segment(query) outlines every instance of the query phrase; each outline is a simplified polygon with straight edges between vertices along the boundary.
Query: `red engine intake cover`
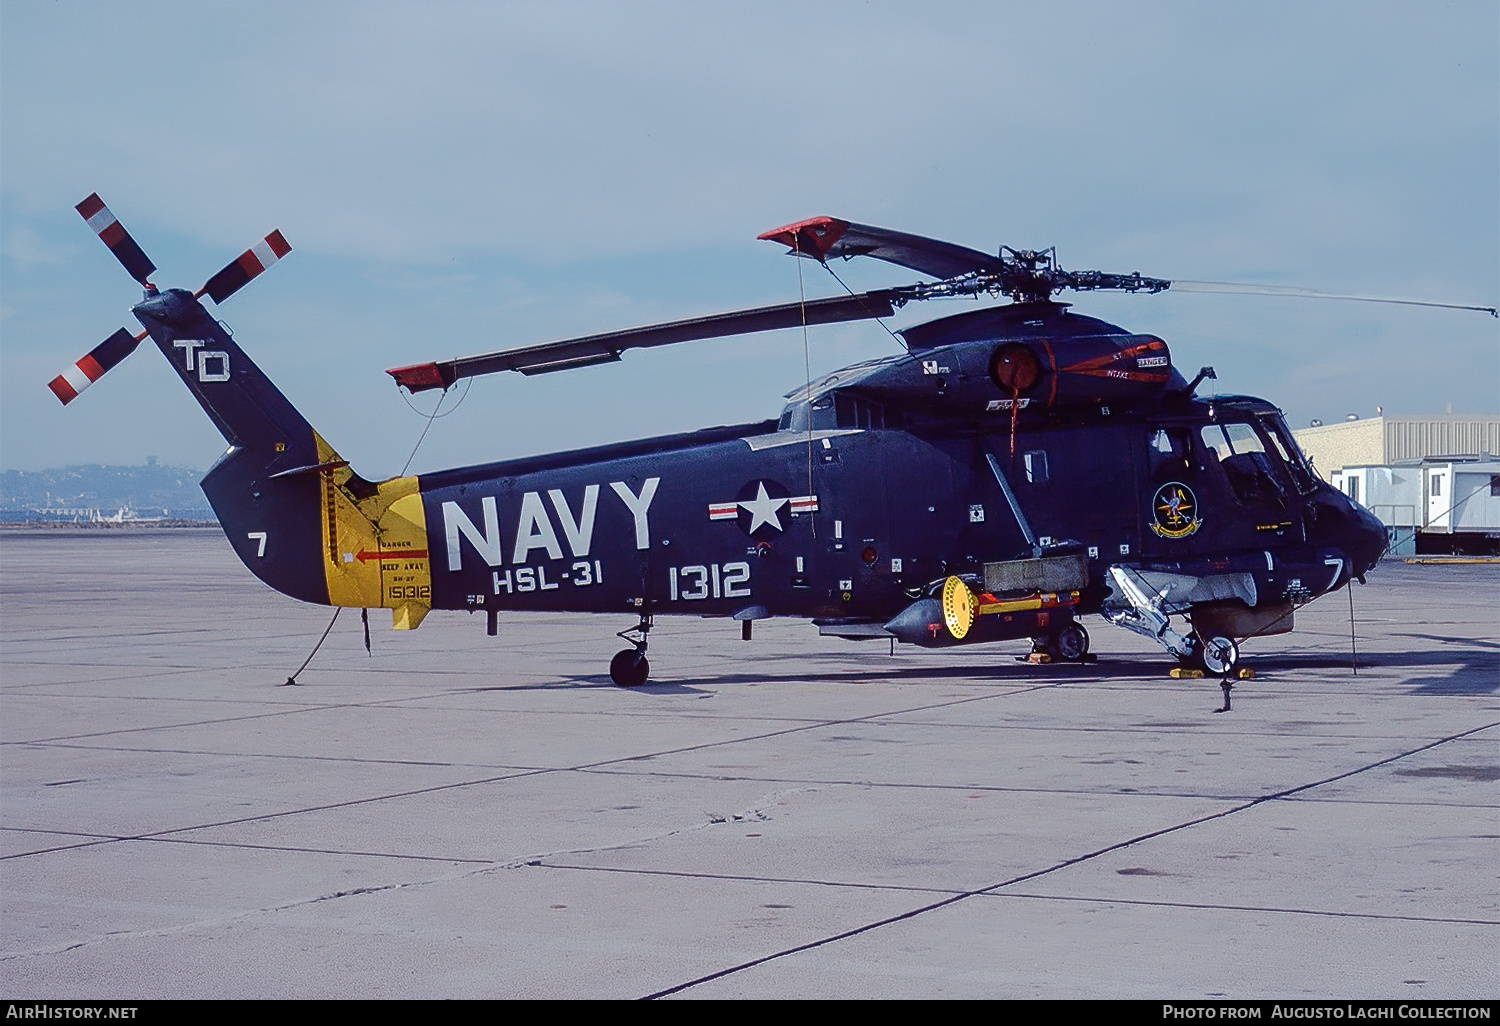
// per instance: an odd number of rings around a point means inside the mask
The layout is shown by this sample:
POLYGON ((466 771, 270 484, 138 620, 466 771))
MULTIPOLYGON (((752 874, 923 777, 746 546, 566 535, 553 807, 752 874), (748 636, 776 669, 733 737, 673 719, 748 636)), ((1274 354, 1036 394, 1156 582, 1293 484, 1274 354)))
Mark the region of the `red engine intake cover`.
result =
POLYGON ((1023 342, 1008 342, 997 348, 990 358, 990 378, 1005 395, 1025 395, 1049 410, 1059 405, 1122 402, 1145 398, 1160 391, 1171 380, 1172 366, 1167 344, 1161 339, 1147 334, 1054 339, 1040 338, 1023 342))

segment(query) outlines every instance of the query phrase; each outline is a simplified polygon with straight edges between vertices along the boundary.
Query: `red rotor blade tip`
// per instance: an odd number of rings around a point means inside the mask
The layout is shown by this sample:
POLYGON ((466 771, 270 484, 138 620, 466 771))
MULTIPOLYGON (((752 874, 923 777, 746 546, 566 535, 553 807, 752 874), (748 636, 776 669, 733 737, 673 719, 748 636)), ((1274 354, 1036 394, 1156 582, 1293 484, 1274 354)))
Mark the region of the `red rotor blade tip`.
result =
POLYGON ((849 227, 849 222, 826 216, 807 219, 760 234, 757 239, 778 242, 799 253, 823 260, 849 227))
POLYGON ((386 372, 395 379, 397 385, 406 388, 413 393, 432 388, 446 388, 452 384, 454 379, 446 375, 436 362, 391 369, 386 372))
POLYGON ((133 336, 127 329, 121 328, 50 382, 49 387, 60 400, 66 405, 133 352, 145 335, 133 336))
POLYGON ((199 292, 200 296, 206 292, 216 304, 221 303, 292 250, 279 229, 266 236, 264 240, 242 254, 210 279, 199 292))

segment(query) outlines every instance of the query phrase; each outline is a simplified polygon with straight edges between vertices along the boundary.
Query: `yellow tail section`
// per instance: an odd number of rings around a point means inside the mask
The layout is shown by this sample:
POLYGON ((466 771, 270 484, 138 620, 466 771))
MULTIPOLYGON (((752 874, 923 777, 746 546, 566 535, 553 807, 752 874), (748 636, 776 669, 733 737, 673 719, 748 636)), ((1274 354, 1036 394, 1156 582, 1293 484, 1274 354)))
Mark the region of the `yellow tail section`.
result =
POLYGON ((319 463, 327 468, 320 473, 322 488, 322 525, 325 567, 330 603, 339 606, 392 609, 394 629, 416 629, 431 608, 431 578, 425 518, 417 477, 402 477, 371 485, 358 478, 324 439, 315 433, 319 463))

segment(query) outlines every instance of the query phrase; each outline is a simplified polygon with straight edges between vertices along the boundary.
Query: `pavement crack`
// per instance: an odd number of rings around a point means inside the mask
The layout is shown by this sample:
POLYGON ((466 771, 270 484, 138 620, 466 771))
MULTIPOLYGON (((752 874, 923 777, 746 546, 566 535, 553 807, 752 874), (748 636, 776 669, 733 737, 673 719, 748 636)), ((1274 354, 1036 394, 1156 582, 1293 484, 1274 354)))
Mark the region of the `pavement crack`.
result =
POLYGON ((826 788, 805 786, 777 790, 765 796, 748 809, 727 813, 704 812, 704 819, 682 826, 674 827, 616 842, 534 853, 473 871, 480 874, 502 869, 537 868, 577 868, 549 866, 547 860, 643 847, 655 842, 729 823, 770 822, 772 817, 765 810, 777 804, 790 795, 820 791, 826 788))
POLYGON ((1037 879, 1135 845, 1210 822, 1226 818, 1270 802, 1285 800, 1295 795, 1383 767, 1410 757, 1500 726, 1500 722, 1487 724, 1430 742, 1344 772, 1260 796, 1227 809, 1194 818, 1109 845, 1056 863, 1050 866, 979 888, 970 889, 901 913, 874 921, 834 934, 775 952, 645 995, 643 999, 650 1000, 674 995, 704 984, 792 955, 811 950, 864 934, 882 927, 905 921, 974 897, 998 894, 1005 888, 1037 879))
POLYGON ((93 947, 106 942, 154 939, 183 935, 209 929, 219 929, 258 917, 316 905, 334 900, 419 886, 452 878, 457 874, 446 874, 442 877, 426 881, 404 881, 383 885, 356 888, 238 912, 215 917, 204 918, 167 927, 133 930, 113 931, 61 945, 0 954, 0 964, 28 958, 48 956, 93 947))

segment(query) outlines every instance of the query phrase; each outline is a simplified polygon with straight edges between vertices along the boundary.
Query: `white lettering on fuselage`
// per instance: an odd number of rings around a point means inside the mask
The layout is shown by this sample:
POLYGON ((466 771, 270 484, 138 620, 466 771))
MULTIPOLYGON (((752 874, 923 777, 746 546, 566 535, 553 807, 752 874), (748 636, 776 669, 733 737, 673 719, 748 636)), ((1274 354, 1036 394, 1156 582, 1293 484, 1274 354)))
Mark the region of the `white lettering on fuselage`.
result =
POLYGON ((635 533, 637 550, 646 550, 650 548, 650 539, 647 512, 656 492, 659 479, 654 477, 645 480, 639 497, 633 493, 625 482, 612 482, 611 487, 631 511, 635 519, 635 533))
POLYGON ((518 564, 527 562, 530 552, 537 548, 545 548, 549 559, 557 560, 563 556, 555 531, 538 492, 526 492, 523 497, 520 520, 516 535, 516 541, 512 562, 518 564))
POLYGON ((595 518, 599 489, 599 485, 588 485, 585 489, 582 509, 578 518, 574 518, 562 490, 550 489, 548 493, 573 556, 586 557, 589 553, 595 518))
POLYGON ((482 535, 456 502, 445 501, 442 506, 446 534, 448 565, 450 571, 461 570, 461 557, 460 534, 467 538, 489 566, 498 566, 503 562, 501 534, 499 528, 496 500, 492 495, 480 499, 485 527, 482 535))
MULTIPOLYGON (((444 501, 441 506, 444 523, 448 570, 462 570, 462 544, 465 538, 489 567, 500 566, 504 561, 503 541, 500 529, 496 496, 483 496, 480 501, 484 525, 482 532, 455 501, 444 501)), ((522 494, 511 563, 526 564, 534 550, 543 550, 551 561, 564 558, 557 529, 539 491, 529 491, 522 494)), ((574 557, 587 557, 591 550, 600 486, 592 484, 585 487, 579 511, 575 514, 562 490, 550 488, 547 492, 564 539, 574 557)), ((638 495, 624 482, 611 482, 610 486, 632 516, 637 551, 650 549, 649 510, 661 479, 652 477, 644 480, 638 495)), ((556 584, 538 583, 535 587, 549 589, 556 584)))

